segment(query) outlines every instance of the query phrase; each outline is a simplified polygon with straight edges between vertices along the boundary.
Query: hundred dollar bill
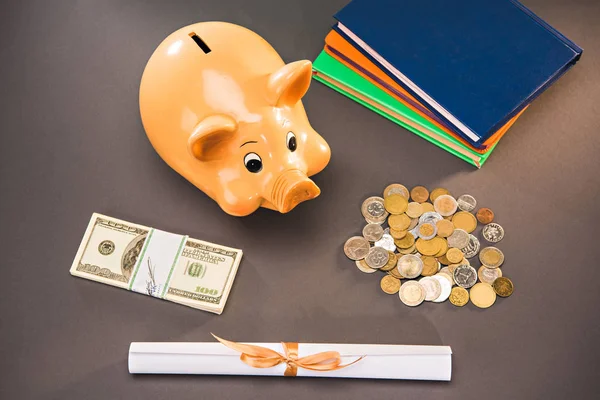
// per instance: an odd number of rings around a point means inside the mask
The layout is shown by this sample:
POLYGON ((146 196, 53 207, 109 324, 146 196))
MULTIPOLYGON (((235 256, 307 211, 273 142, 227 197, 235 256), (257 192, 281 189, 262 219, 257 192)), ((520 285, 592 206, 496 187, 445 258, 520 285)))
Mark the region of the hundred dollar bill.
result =
POLYGON ((226 302, 242 257, 242 250, 227 247, 163 231, 94 213, 89 223, 70 270, 72 275, 148 295, 206 311, 221 314, 226 302))

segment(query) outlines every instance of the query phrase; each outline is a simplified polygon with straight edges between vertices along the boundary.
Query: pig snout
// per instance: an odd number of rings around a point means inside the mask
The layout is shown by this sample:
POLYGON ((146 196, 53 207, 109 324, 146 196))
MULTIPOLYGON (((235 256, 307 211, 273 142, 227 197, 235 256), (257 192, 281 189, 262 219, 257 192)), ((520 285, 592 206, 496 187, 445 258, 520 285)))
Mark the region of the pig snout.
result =
POLYGON ((300 203, 317 197, 320 193, 318 186, 301 171, 297 170, 289 170, 278 176, 273 186, 271 200, 272 204, 282 213, 286 213, 290 211, 300 203))

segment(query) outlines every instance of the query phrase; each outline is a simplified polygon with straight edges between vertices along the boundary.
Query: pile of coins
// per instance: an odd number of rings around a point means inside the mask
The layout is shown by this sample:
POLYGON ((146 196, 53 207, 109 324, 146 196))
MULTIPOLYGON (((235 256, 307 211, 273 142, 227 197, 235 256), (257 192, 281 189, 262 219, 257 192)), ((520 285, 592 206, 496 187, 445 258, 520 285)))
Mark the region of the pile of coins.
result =
POLYGON ((395 183, 386 187, 382 197, 370 197, 363 202, 361 212, 367 224, 362 231, 362 236, 354 236, 347 240, 344 246, 345 255, 355 262, 358 269, 365 273, 386 272, 380 282, 381 289, 388 294, 399 294, 400 301, 409 306, 418 306, 424 301, 439 303, 448 300, 456 306, 464 306, 470 301, 479 308, 488 308, 494 304, 497 296, 506 297, 511 295, 514 288, 511 280, 503 276, 501 268, 505 255, 495 246, 481 248, 481 241, 473 233, 480 222, 483 226, 481 233, 484 240, 493 244, 500 242, 504 236, 504 229, 494 221, 494 212, 488 208, 481 208, 473 215, 477 202, 473 196, 465 194, 456 199, 445 188, 437 188, 430 192, 424 186, 416 186, 409 192, 405 186, 395 183), (477 270, 471 265, 471 261, 477 254, 481 265, 477 270))

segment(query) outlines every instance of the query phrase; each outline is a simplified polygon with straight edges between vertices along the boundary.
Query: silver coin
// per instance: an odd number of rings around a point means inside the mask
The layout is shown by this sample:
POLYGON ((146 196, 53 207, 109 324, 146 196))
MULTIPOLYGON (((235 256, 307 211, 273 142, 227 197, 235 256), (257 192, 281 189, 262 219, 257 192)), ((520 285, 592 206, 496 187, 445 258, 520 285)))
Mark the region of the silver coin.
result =
POLYGON ((401 256, 397 263, 397 267, 400 274, 405 277, 409 279, 415 278, 421 275, 424 266, 421 258, 413 254, 409 254, 401 256))
POLYGON ((408 231, 414 236, 415 240, 418 238, 419 238, 419 232, 418 234, 419 225, 418 225, 408 231))
POLYGON ((383 225, 385 223, 385 219, 378 220, 368 219, 370 218, 365 218, 365 220, 367 223, 368 224, 374 224, 383 225))
POLYGON ((371 242, 375 242, 381 239, 384 233, 384 231, 381 225, 372 223, 373 224, 368 224, 364 227, 362 232, 363 236, 364 237, 371 242))
POLYGON ((437 232, 437 227, 435 223, 427 222, 423 223, 421 223, 414 229, 418 232, 417 233, 418 236, 415 236, 415 238, 419 237, 423 239, 424 240, 428 240, 432 239, 436 236, 437 232), (421 227, 425 225, 428 225, 432 227, 432 234, 425 236, 421 234, 421 227))
POLYGON ((483 231, 482 229, 482 234, 485 240, 491 243, 496 243, 502 240, 504 236, 504 229, 498 224, 493 222, 484 226, 483 231))
POLYGON ((419 282, 425 290, 425 301, 432 301, 438 298, 441 294, 442 289, 439 281, 431 276, 420 278, 419 282))
POLYGON ((451 235, 447 238, 448 246, 457 248, 461 249, 467 246, 469 242, 469 234, 465 231, 461 229, 455 229, 451 235))
POLYGON ((470 234, 469 237, 469 241, 467 245, 463 248, 460 249, 463 253, 465 258, 471 258, 478 254, 478 253, 480 249, 480 241, 474 235, 470 234))
POLYGON ((354 261, 364 259, 367 255, 369 251, 370 247, 369 242, 363 237, 355 236, 348 239, 344 245, 344 252, 349 259, 356 260, 354 261))
POLYGON ((389 234, 385 232, 382 236, 382 238, 374 243, 375 246, 381 247, 388 251, 393 252, 397 251, 396 250, 396 246, 394 242, 394 238, 389 234))
POLYGON ((416 281, 408 281, 400 286, 399 295, 400 300, 407 306, 417 306, 423 302, 425 298, 425 289, 416 281))
POLYGON ((371 268, 375 269, 379 269, 387 264, 389 259, 389 255, 388 251, 381 247, 372 247, 369 251, 365 259, 366 264, 371 268))
POLYGON ((361 211, 365 219, 367 220, 379 222, 379 221, 384 222, 389 214, 385 209, 384 204, 384 199, 378 196, 374 196, 366 199, 363 203, 361 207, 361 211))
POLYGON ((376 269, 373 269, 367 266, 365 260, 358 260, 356 261, 355 262, 357 267, 361 272, 368 273, 373 273, 377 271, 376 269))
POLYGON ((451 288, 455 283, 451 273, 448 270, 444 271, 443 268, 435 275, 433 276, 438 276, 442 277, 447 280, 447 281, 450 285, 451 288))
POLYGON ((453 277, 456 284, 461 287, 465 288, 469 288, 473 286, 477 281, 478 277, 477 272, 473 267, 466 265, 459 265, 454 271, 453 277))
POLYGON ((446 301, 449 297, 452 289, 452 285, 444 275, 447 275, 445 274, 441 274, 439 273, 431 277, 437 280, 440 284, 441 288, 441 293, 439 297, 433 300, 433 302, 440 303, 446 301))
POLYGON ((419 221, 419 219, 417 218, 412 218, 410 224, 408 228, 408 230, 412 230, 418 225, 419 221))
POLYGON ((457 199, 458 207, 460 210, 469 212, 475 209, 477 204, 476 199, 472 196, 468 194, 463 194, 457 199))
POLYGON ((433 211, 429 211, 422 214, 419 218, 419 223, 432 223, 435 225, 437 221, 444 219, 443 216, 438 213, 433 211))

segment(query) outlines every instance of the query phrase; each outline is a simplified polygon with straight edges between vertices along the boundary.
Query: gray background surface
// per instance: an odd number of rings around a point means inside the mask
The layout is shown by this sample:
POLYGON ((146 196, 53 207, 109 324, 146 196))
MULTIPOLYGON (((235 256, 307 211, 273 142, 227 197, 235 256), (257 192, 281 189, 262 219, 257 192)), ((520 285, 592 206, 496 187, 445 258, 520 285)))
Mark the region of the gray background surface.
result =
POLYGON ((327 139, 334 153, 330 165, 315 178, 323 195, 284 216, 263 209, 246 218, 232 218, 159 159, 143 132, 138 112, 138 87, 143 68, 152 51, 169 33, 189 23, 206 20, 223 20, 246 26, 266 38, 286 61, 315 58, 333 21, 331 17, 347 1, 155 1, 16 1, 4 5, 0 17, 0 241, 3 250, 0 259, 0 398, 5 399, 109 399, 164 398, 180 399, 313 398, 346 399, 385 398, 420 399, 585 399, 600 389, 599 359, 600 247, 598 242, 600 163, 600 7, 598 1, 525 1, 526 5, 586 50, 580 63, 539 98, 508 133, 483 169, 479 171, 315 81, 303 101, 313 126, 327 139), (364 222, 358 210, 362 200, 396 181, 409 186, 445 187, 457 195, 467 192, 495 211, 507 234, 499 246, 506 255, 504 274, 512 278, 517 289, 512 297, 500 300, 489 310, 429 303, 413 309, 382 293, 376 276, 363 274, 341 252, 345 238, 359 233, 364 222), (130 341, 211 341, 209 331, 237 341, 296 341, 451 345, 454 353, 451 383, 355 380, 174 376, 130 376, 127 370, 127 352, 130 341), (223 316, 217 316, 69 276, 68 270, 93 211, 245 250, 244 258, 223 316))

